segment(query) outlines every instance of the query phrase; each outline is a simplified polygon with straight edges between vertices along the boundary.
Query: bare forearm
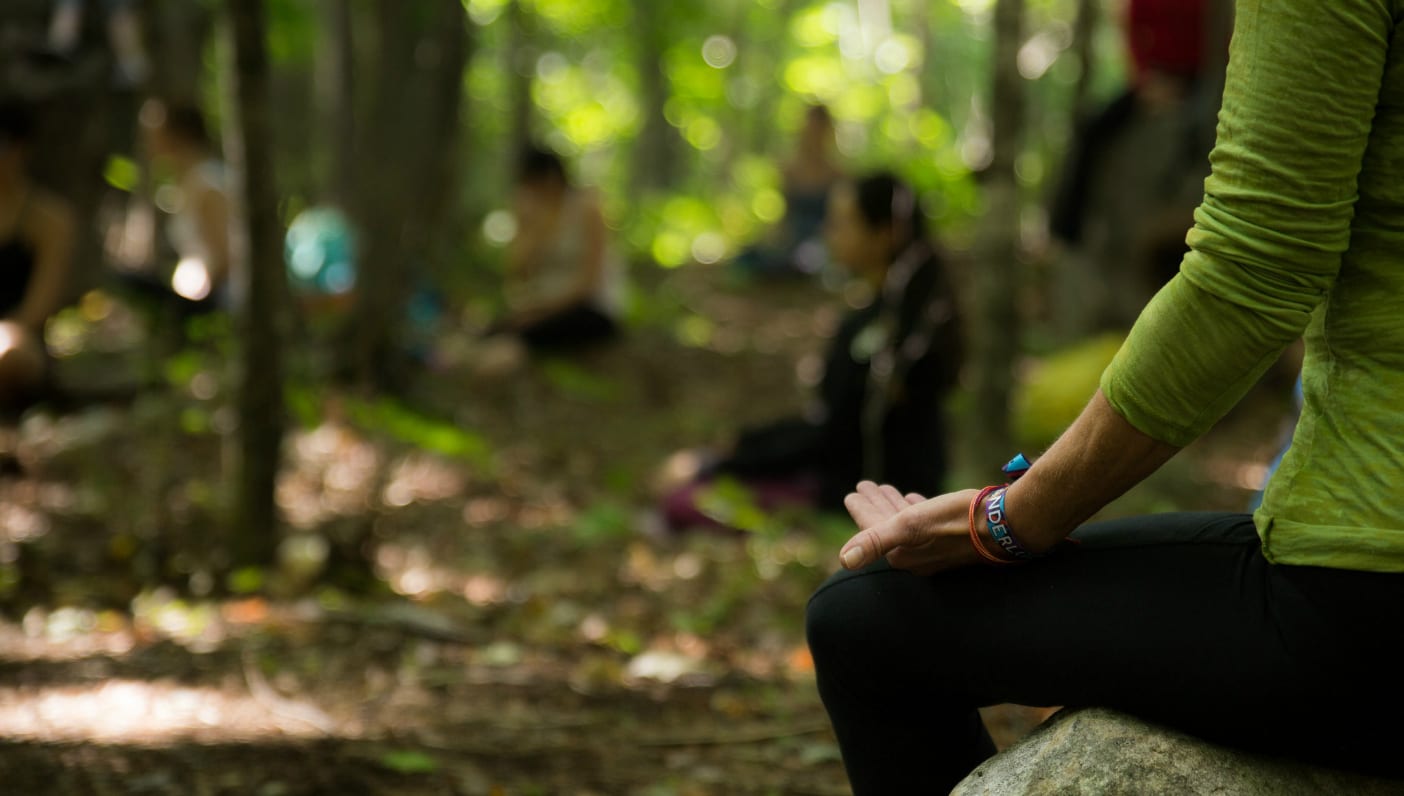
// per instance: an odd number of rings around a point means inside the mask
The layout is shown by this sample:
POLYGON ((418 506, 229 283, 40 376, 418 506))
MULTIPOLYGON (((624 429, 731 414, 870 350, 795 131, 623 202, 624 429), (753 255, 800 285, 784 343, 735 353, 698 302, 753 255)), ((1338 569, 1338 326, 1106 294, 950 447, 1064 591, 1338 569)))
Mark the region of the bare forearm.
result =
POLYGON ((1099 390, 1079 417, 1058 440, 1007 493, 1006 504, 1011 522, 1026 545, 1039 551, 1051 548, 1099 510, 1156 470, 1177 453, 1179 448, 1156 440, 1138 430, 1117 413, 1099 390))

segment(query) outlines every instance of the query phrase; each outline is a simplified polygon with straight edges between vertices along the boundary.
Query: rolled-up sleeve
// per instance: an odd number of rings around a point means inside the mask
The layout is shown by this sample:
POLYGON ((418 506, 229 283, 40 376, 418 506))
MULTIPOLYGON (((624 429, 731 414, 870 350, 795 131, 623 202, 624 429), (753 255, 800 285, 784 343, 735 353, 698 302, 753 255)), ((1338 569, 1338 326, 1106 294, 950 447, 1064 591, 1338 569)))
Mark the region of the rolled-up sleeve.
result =
POLYGON ((1190 247, 1178 275, 1149 303, 1100 384, 1111 405, 1135 427, 1161 441, 1183 446, 1203 433, 1236 403, 1287 345, 1300 336, 1335 282, 1350 241, 1358 178, 1370 133, 1395 22, 1388 0, 1239 0, 1222 111, 1205 196, 1187 240, 1190 247))

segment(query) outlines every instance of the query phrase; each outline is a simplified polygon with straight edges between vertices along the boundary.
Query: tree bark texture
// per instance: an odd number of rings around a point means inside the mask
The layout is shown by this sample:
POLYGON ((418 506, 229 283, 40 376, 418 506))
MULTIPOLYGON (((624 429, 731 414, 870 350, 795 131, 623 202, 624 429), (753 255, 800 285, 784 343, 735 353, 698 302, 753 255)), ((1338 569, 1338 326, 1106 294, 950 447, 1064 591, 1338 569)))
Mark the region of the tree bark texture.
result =
POLYGON ((269 67, 263 2, 259 0, 227 0, 230 68, 227 72, 225 150, 230 176, 232 218, 230 241, 237 328, 236 403, 238 414, 234 517, 230 547, 236 566, 272 564, 278 539, 275 491, 284 423, 281 341, 287 280, 282 259, 283 230, 278 216, 272 144, 272 123, 269 100, 269 67))
POLYGON ((1072 112, 1072 123, 1075 127, 1087 115, 1090 90, 1095 73, 1095 36, 1101 14, 1100 0, 1079 0, 1073 26, 1071 50, 1079 65, 1078 79, 1074 86, 1071 108, 1072 112))
POLYGON ((975 266, 972 276, 975 304, 970 331, 973 386, 973 414, 969 441, 973 465, 998 467, 1003 461, 989 461, 1012 451, 1009 413, 1014 364, 1019 348, 1018 295, 1019 277, 1020 203, 1015 168, 1025 121, 1024 85, 1016 63, 1023 38, 1025 0, 997 0, 994 15, 993 89, 991 94, 992 160, 984 176, 985 213, 977 233, 975 266))
POLYGON ((315 73, 315 86, 320 130, 319 139, 323 151, 321 184, 331 200, 342 207, 348 206, 354 194, 356 124, 355 91, 354 43, 350 0, 319 0, 320 25, 315 73))
POLYGON ((507 164, 506 185, 514 178, 519 156, 534 137, 534 118, 535 104, 532 97, 537 56, 534 40, 535 29, 530 11, 524 7, 522 0, 509 0, 506 15, 510 36, 510 43, 505 52, 506 67, 508 76, 511 114, 507 135, 506 151, 512 155, 507 164))
POLYGON ((659 190, 677 185, 677 172, 679 136, 665 115, 665 105, 668 98, 668 87, 662 64, 666 40, 660 8, 647 0, 634 3, 634 11, 637 29, 637 68, 639 73, 643 126, 638 138, 633 167, 633 183, 636 190, 643 192, 659 190))
POLYGON ((348 330, 350 369, 359 383, 369 388, 391 388, 404 377, 403 330, 405 309, 414 284, 421 280, 434 255, 435 232, 441 228, 457 174, 463 74, 469 58, 467 19, 462 4, 425 0, 377 0, 371 17, 378 46, 369 117, 376 123, 361 127, 354 212, 361 241, 356 302, 348 330))

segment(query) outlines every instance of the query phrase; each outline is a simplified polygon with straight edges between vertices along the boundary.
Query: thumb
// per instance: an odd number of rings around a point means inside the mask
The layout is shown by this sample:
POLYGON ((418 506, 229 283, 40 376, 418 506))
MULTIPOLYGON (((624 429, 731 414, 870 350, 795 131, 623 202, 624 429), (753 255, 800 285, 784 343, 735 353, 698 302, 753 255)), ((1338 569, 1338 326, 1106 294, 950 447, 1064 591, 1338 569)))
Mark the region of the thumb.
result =
POLYGON ((844 567, 849 570, 859 569, 881 558, 903 542, 905 525, 900 514, 884 522, 861 531, 849 540, 841 550, 840 559, 844 567))

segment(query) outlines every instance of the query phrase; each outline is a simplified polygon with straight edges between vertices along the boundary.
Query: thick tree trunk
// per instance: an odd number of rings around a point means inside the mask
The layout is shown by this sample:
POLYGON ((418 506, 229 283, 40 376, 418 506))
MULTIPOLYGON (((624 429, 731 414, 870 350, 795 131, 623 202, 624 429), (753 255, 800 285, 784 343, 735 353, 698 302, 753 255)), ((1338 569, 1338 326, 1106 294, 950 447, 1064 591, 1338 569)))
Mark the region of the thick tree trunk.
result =
POLYGON ((225 151, 231 177, 231 275, 234 279, 239 350, 236 379, 236 401, 239 414, 234 522, 230 546, 236 565, 265 565, 273 562, 278 538, 275 487, 283 430, 283 386, 281 360, 281 333, 286 280, 282 257, 282 229, 277 211, 269 96, 269 71, 262 0, 227 0, 231 67, 227 72, 225 151))
POLYGON ((978 234, 973 282, 975 303, 971 333, 971 362, 973 370, 974 409, 969 437, 972 465, 998 467, 1003 461, 990 461, 1012 452, 1009 412, 1013 367, 1019 348, 1018 308, 1020 213, 1019 191, 1014 168, 1019 151, 1025 116, 1024 84, 1017 67, 1017 57, 1023 38, 1024 0, 997 0, 994 15, 995 32, 991 105, 992 127, 992 161, 984 176, 985 213, 978 234))
POLYGON ((354 209, 362 241, 356 302, 349 326, 349 366, 358 383, 369 388, 393 388, 403 380, 406 368, 403 338, 405 309, 413 287, 432 258, 434 234, 441 226, 456 171, 463 74, 469 56, 466 16, 461 3, 442 3, 437 0, 378 0, 373 17, 379 40, 378 65, 370 116, 377 123, 362 130, 358 193, 354 209))

